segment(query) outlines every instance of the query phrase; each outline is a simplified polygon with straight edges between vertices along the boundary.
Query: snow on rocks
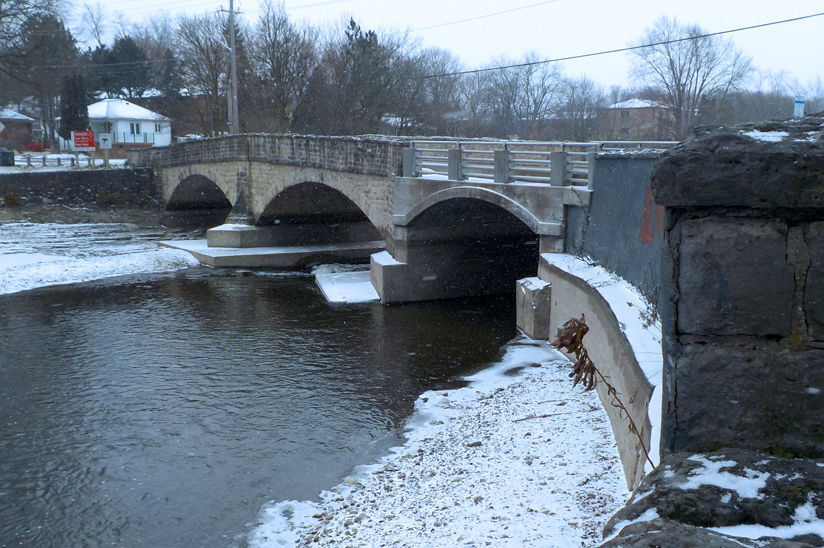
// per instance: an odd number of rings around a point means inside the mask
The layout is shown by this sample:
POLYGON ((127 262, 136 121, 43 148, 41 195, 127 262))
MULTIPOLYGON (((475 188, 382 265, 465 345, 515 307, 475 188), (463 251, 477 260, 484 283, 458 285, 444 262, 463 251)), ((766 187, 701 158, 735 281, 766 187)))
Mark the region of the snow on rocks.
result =
POLYGON ((471 385, 457 390, 428 392, 417 399, 415 413, 408 423, 407 442, 376 464, 359 467, 339 485, 321 494, 319 503, 287 501, 264 506, 249 537, 250 547, 301 546, 535 546, 548 547, 593 546, 601 541, 601 528, 628 496, 610 424, 595 394, 571 390, 568 360, 545 343, 522 338, 507 345, 499 363, 467 379, 471 385))

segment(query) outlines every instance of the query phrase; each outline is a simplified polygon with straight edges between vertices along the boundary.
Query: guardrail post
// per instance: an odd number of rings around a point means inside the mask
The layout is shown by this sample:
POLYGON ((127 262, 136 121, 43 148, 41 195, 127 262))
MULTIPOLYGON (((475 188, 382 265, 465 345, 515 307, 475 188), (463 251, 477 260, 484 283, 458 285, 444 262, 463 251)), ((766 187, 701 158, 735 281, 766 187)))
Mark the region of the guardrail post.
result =
POLYGON ((511 179, 510 177, 509 154, 509 150, 506 149, 494 151, 494 183, 509 183, 511 179))
POLYGON ((567 153, 562 151, 554 151, 550 153, 552 186, 567 186, 569 183, 567 179, 567 153))
POLYGON ((459 147, 458 149, 452 149, 448 151, 448 179, 457 181, 465 179, 462 172, 462 151, 459 147))
POLYGON ((417 177, 418 175, 415 162, 416 158, 416 150, 413 145, 409 147, 404 149, 403 150, 402 164, 403 168, 403 177, 417 177))
POLYGON ((588 163, 587 172, 587 188, 591 191, 594 187, 595 161, 596 155, 594 150, 590 150, 587 155, 587 165, 588 163))

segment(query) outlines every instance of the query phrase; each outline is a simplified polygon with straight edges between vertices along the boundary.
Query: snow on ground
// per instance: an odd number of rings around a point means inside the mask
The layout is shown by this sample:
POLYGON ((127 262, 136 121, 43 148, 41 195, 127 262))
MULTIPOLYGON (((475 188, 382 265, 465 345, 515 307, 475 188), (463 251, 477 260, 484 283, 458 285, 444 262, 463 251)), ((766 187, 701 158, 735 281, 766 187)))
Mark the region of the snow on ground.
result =
MULTIPOLYGON (((105 161, 103 157, 91 158, 87 154, 79 153, 76 159, 78 166, 71 166, 70 161, 75 158, 75 154, 65 153, 46 153, 44 166, 44 153, 27 153, 23 155, 15 155, 15 166, 0 166, 0 173, 18 173, 35 171, 39 172, 48 171, 62 171, 82 169, 89 169, 91 164, 98 167, 104 167, 105 161)), ((127 161, 125 158, 111 158, 109 162, 109 168, 115 168, 124 167, 127 161)))
POLYGON ((427 392, 418 399, 413 417, 408 422, 407 443, 375 464, 359 467, 341 484, 321 494, 319 503, 288 501, 264 506, 248 538, 252 548, 288 546, 394 546, 417 547, 450 546, 531 546, 567 548, 600 544, 602 526, 624 503, 629 495, 608 419, 595 393, 572 390, 568 375, 571 363, 546 343, 520 338, 505 347, 503 357, 494 365, 469 378, 470 386, 456 390, 427 392))

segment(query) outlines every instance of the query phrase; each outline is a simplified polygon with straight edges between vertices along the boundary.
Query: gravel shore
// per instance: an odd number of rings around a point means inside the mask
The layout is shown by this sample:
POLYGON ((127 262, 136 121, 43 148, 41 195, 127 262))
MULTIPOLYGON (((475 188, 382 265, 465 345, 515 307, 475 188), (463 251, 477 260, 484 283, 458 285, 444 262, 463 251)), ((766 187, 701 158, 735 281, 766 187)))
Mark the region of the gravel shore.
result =
POLYGON ((494 546, 587 547, 601 543, 601 530, 607 519, 625 503, 628 493, 609 421, 595 393, 574 390, 567 375, 572 364, 546 343, 520 338, 507 346, 499 363, 470 378, 470 386, 450 392, 428 392, 420 397, 409 425, 408 442, 377 463, 357 468, 343 483, 321 494, 321 503, 287 501, 264 507, 248 539, 251 547, 297 546, 374 547, 494 546))

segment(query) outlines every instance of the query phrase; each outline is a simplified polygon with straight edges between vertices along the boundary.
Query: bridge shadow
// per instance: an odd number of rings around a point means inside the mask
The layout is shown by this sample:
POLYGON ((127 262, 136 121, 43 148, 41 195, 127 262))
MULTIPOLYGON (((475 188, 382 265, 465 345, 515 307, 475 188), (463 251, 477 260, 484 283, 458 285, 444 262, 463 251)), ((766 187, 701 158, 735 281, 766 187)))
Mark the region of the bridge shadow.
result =
POLYGON ((223 224, 234 207, 223 191, 210 179, 201 175, 192 175, 183 180, 175 188, 167 203, 163 217, 163 224, 168 227, 200 228, 205 229, 223 224))

